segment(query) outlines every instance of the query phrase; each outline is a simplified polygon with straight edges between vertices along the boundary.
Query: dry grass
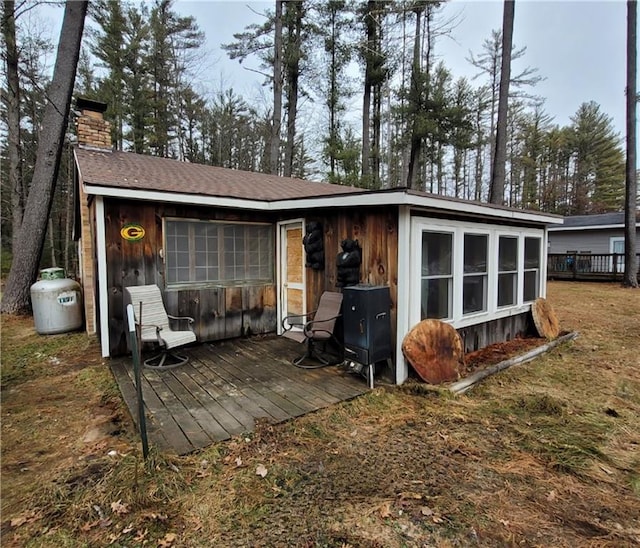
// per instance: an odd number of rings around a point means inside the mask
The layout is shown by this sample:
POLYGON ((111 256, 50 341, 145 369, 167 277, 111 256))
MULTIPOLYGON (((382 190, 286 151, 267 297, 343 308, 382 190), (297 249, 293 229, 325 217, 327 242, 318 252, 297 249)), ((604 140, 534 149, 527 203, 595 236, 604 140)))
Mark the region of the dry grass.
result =
POLYGON ((14 340, 27 324, 3 321, 3 352, 7 336, 13 341, 13 358, 22 364, 3 391, 2 460, 3 546, 52 546, 146 545, 155 546, 242 546, 367 547, 502 545, 547 546, 633 546, 640 541, 640 292, 604 284, 551 283, 548 296, 565 330, 579 330, 580 338, 532 362, 495 375, 461 397, 419 385, 377 389, 364 396, 281 425, 262 424, 252 436, 218 444, 187 458, 172 458, 156 454, 146 467, 139 461, 137 445, 106 367, 100 364, 96 347, 80 335, 72 335, 77 350, 52 368, 41 363, 49 357, 48 338, 14 340), (82 441, 100 413, 118 428, 93 441, 82 441))

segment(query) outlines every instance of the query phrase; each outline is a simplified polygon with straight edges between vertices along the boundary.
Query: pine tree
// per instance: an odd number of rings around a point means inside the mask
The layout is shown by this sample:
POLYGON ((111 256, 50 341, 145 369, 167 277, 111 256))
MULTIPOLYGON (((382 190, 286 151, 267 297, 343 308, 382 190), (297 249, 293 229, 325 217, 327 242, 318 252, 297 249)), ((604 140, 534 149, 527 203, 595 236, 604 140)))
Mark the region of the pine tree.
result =
POLYGON ((624 198, 624 158, 619 137, 615 132, 611 118, 601 111, 599 105, 593 101, 581 105, 572 120, 573 179, 570 214, 576 215, 621 210, 624 198))

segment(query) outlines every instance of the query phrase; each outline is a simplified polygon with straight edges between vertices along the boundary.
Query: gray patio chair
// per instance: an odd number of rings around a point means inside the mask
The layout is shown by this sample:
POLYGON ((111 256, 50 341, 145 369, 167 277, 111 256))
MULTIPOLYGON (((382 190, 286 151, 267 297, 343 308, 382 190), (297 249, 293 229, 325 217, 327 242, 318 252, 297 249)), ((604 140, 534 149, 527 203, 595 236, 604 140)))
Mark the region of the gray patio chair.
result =
POLYGON ((306 350, 303 355, 293 360, 294 365, 304 368, 322 367, 334 363, 338 363, 341 359, 330 361, 318 350, 318 345, 322 345, 322 352, 326 355, 328 342, 333 341, 340 347, 341 345, 334 333, 336 321, 341 315, 342 293, 326 291, 322 294, 316 311, 303 315, 289 315, 283 319, 282 324, 284 337, 306 344, 306 350), (305 366, 301 364, 307 359, 316 360, 321 364, 305 366))
POLYGON ((189 317, 177 317, 168 315, 163 304, 161 292, 158 285, 128 286, 126 290, 133 306, 136 324, 140 326, 141 338, 141 343, 155 343, 161 348, 161 352, 144 361, 144 366, 153 369, 170 369, 182 365, 188 361, 188 357, 171 350, 196 341, 196 336, 192 329, 194 319, 189 317), (175 330, 171 328, 170 321, 177 322, 186 322, 188 330, 175 330))

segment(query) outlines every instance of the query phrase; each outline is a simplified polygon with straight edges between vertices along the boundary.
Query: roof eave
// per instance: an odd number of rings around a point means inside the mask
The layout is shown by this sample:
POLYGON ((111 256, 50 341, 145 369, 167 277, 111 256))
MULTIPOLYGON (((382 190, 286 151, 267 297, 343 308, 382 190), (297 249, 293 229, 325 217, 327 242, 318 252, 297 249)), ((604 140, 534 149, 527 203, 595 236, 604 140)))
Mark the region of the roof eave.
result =
MULTIPOLYGON (((406 189, 401 190, 367 191, 333 195, 323 195, 291 199, 267 201, 218 196, 197 195, 198 205, 235 208, 258 211, 283 211, 328 207, 385 206, 405 206, 434 209, 493 218, 506 219, 544 224, 562 224, 562 217, 531 211, 497 208, 473 202, 451 201, 433 196, 421 196, 407 193, 406 189)), ((108 186, 85 184, 86 193, 107 197, 175 203, 193 204, 196 196, 192 194, 172 193, 167 192, 117 188, 108 186)))

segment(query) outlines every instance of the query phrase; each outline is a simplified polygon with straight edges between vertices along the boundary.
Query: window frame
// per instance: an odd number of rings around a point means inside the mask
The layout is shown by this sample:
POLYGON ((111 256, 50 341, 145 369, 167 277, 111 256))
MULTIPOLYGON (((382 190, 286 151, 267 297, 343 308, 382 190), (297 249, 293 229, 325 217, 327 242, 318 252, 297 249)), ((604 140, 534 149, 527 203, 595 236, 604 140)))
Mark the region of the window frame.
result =
POLYGON ((490 252, 490 235, 487 231, 477 230, 464 230, 462 236, 463 255, 462 272, 462 315, 465 317, 486 313, 489 305, 489 288, 490 252), (464 272, 465 265, 464 258, 464 254, 466 247, 466 236, 480 236, 486 238, 485 271, 478 273, 477 272, 469 273, 464 272), (483 283, 483 304, 481 309, 464 313, 464 285, 465 279, 470 277, 482 277, 483 283))
POLYGON ((409 260, 410 272, 410 293, 412 297, 409 312, 410 326, 419 323, 421 319, 421 288, 422 232, 453 232, 454 257, 453 262, 453 289, 451 318, 441 319, 457 328, 462 328, 529 311, 533 301, 524 301, 524 237, 531 237, 540 239, 540 272, 537 282, 537 292, 539 296, 544 296, 546 288, 546 279, 543 275, 546 270, 546 255, 543 251, 547 241, 545 228, 514 227, 500 225, 429 218, 415 213, 411 218, 411 251, 409 260), (486 306, 484 311, 463 314, 464 254, 464 235, 488 235, 487 255, 487 271, 486 306), (498 280, 498 242, 500 236, 516 237, 518 242, 517 265, 516 299, 514 305, 497 306, 498 280))
POLYGON ((250 222, 200 219, 175 217, 164 217, 163 222, 163 231, 162 235, 163 243, 163 269, 166 287, 170 289, 183 288, 218 287, 233 287, 275 284, 275 239, 273 223, 264 222, 250 222), (168 223, 186 223, 189 228, 188 233, 190 281, 169 281, 169 270, 172 265, 169 264, 168 239, 168 223), (195 264, 196 248, 196 241, 195 228, 198 224, 217 227, 216 243, 217 247, 217 261, 218 279, 196 280, 196 269, 201 267, 195 264), (269 270, 269 277, 262 277, 252 278, 247 276, 249 268, 256 266, 251 258, 251 251, 249 243, 249 227, 261 227, 268 228, 269 262, 267 266, 269 270), (225 228, 231 225, 245 228, 243 236, 243 264, 240 268, 234 261, 233 269, 244 268, 244 278, 225 279, 225 256, 230 253, 225 247, 225 228))
POLYGON ((420 279, 421 283, 420 302, 422 308, 422 286, 425 280, 447 280, 447 289, 448 293, 447 298, 447 317, 436 318, 444 321, 452 319, 453 315, 453 306, 454 288, 453 281, 455 270, 455 254, 456 250, 455 233, 451 231, 429 230, 423 230, 421 234, 421 264, 420 279), (451 248, 449 253, 450 259, 450 274, 440 274, 422 275, 422 240, 425 233, 444 235, 450 236, 451 248))
POLYGON ((522 297, 524 303, 530 303, 535 301, 540 295, 540 281, 542 261, 543 261, 542 254, 542 238, 536 237, 538 236, 525 235, 523 239, 524 252, 523 275, 523 284, 522 297), (533 239, 538 240, 538 265, 534 268, 527 268, 526 261, 526 244, 528 239, 533 239), (527 300, 526 299, 525 291, 526 275, 531 272, 536 272, 536 293, 533 299, 527 300))
POLYGON ((496 297, 496 306, 501 309, 515 306, 519 301, 519 285, 521 285, 523 273, 521 275, 519 267, 519 256, 522 252, 522 243, 520 238, 516 235, 503 233, 497 236, 497 258, 497 278, 498 282, 496 297), (501 239, 515 240, 516 244, 515 257, 515 269, 507 270, 501 270, 500 265, 500 243, 501 239), (506 275, 515 276, 513 292, 513 302, 501 305, 498 301, 500 296, 500 277, 506 275))

